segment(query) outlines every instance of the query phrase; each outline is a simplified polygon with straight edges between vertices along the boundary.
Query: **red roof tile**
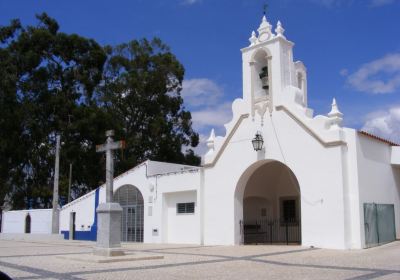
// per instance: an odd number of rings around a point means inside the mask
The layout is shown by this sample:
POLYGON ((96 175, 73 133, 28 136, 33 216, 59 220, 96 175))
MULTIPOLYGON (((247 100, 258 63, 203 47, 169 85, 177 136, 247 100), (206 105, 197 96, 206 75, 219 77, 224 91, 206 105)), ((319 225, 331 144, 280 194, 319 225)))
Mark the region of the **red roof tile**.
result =
POLYGON ((392 146, 400 146, 400 144, 396 143, 386 139, 380 137, 364 131, 358 131, 358 133, 359 133, 366 136, 382 142, 388 144, 392 146))

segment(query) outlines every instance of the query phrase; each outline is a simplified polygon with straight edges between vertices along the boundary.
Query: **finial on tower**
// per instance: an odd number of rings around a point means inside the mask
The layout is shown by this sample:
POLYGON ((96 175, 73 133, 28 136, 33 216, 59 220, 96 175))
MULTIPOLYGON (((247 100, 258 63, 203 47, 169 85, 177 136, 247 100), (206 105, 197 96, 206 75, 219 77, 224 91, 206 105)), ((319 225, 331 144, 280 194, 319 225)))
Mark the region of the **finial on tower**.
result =
POLYGON ((264 42, 274 36, 273 35, 271 31, 271 25, 267 20, 265 14, 262 19, 262 21, 257 31, 258 31, 258 38, 260 42, 264 42))
POLYGON ((343 120, 343 114, 340 112, 335 98, 333 98, 332 104, 332 108, 330 112, 329 114, 328 112, 328 117, 330 118, 331 122, 331 128, 339 128, 341 123, 343 120))
POLYGON ((277 26, 275 30, 275 31, 277 35, 277 36, 282 37, 284 37, 283 32, 284 34, 285 30, 282 26, 281 22, 279 21, 278 20, 277 26))
POLYGON ((257 37, 255 31, 252 31, 251 37, 249 38, 250 44, 251 42, 250 46, 252 46, 256 44, 257 42, 257 37))
POLYGON ((208 148, 209 148, 209 152, 213 152, 215 147, 214 146, 215 137, 215 133, 214 129, 212 129, 210 135, 211 136, 207 139, 206 143, 208 148))

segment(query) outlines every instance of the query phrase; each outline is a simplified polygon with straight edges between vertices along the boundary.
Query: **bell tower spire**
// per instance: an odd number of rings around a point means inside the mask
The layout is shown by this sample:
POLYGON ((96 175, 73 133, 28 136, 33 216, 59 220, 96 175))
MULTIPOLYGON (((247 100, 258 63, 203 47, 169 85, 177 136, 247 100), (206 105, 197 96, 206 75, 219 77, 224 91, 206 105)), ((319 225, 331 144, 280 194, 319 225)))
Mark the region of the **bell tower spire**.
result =
POLYGON ((249 40, 251 44, 247 47, 242 49, 243 71, 243 100, 250 106, 250 110, 253 120, 259 114, 263 119, 265 112, 273 113, 275 107, 284 103, 295 103, 303 107, 307 106, 306 78, 306 70, 304 66, 301 62, 294 62, 293 57, 293 48, 294 44, 286 38, 284 34, 285 30, 280 20, 273 29, 267 18, 266 13, 268 5, 264 3, 261 22, 256 32, 252 31, 249 40))

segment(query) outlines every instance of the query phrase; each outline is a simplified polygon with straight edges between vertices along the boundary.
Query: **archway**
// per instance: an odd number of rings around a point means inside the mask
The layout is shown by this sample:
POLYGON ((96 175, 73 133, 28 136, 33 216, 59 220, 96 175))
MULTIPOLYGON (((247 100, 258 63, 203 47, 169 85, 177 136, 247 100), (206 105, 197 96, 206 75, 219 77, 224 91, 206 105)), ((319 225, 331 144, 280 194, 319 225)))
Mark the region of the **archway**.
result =
POLYGON ((131 185, 124 185, 117 190, 114 195, 114 201, 119 203, 123 209, 121 223, 121 241, 126 242, 143 242, 144 216, 144 204, 143 197, 140 191, 135 187, 131 185))
POLYGON ((245 244, 296 244, 301 243, 301 208, 300 189, 296 178, 292 171, 284 164, 280 162, 267 160, 256 164, 248 168, 239 181, 237 188, 235 197, 236 201, 237 217, 239 220, 240 243, 245 244))
POLYGON ((31 218, 29 214, 30 213, 28 213, 25 219, 25 233, 31 233, 31 218))

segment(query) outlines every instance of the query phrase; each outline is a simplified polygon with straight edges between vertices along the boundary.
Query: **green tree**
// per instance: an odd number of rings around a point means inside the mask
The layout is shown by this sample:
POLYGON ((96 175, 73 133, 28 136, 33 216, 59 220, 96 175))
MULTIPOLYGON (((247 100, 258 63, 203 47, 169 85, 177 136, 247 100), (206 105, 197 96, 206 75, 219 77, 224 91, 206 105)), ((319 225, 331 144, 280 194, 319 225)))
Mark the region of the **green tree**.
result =
POLYGON ((69 35, 58 31, 58 22, 44 14, 37 16, 39 22, 37 26, 22 27, 16 19, 8 26, 0 28, 1 43, 0 54, 1 58, 0 69, 2 75, 0 104, 1 140, 0 144, 1 158, 1 189, 12 194, 13 208, 22 208, 27 206, 28 200, 33 200, 33 207, 50 206, 54 163, 54 150, 55 134, 60 133, 65 144, 62 150, 61 173, 61 194, 66 192, 67 165, 70 161, 77 164, 74 185, 89 188, 96 187, 101 176, 98 172, 86 172, 96 170, 92 165, 98 166, 101 157, 95 153, 93 144, 101 140, 99 131, 104 131, 108 121, 100 118, 107 115, 102 113, 93 97, 94 90, 102 78, 103 67, 106 57, 103 48, 94 41, 74 34, 69 35), (97 164, 86 164, 91 161, 97 164))
POLYGON ((201 162, 191 148, 198 144, 198 134, 193 131, 190 112, 185 110, 180 94, 184 72, 183 67, 169 49, 159 39, 136 41, 114 47, 104 48, 94 41, 77 35, 60 32, 56 21, 44 13, 37 16, 38 22, 36 26, 23 27, 18 20, 14 20, 7 26, 0 26, 0 206, 7 194, 11 198, 13 209, 26 208, 30 203, 32 207, 51 207, 53 181, 55 136, 60 133, 62 142, 60 166, 60 195, 67 196, 69 164, 73 162, 73 192, 77 196, 97 187, 104 181, 104 155, 96 153, 95 145, 105 142, 104 132, 109 129, 116 129, 116 139, 126 139, 127 149, 117 154, 116 171, 117 175, 148 159, 197 165, 201 162))
POLYGON ((151 41, 144 39, 140 41, 135 40, 115 47, 107 47, 108 58, 105 67, 104 82, 100 88, 101 99, 109 114, 116 120, 116 129, 120 137, 126 140, 127 146, 117 165, 119 173, 147 159, 195 165, 199 165, 201 159, 196 156, 191 148, 198 145, 199 138, 192 128, 191 114, 183 106, 183 100, 180 94, 184 75, 184 68, 163 42, 156 38, 151 41), (182 147, 186 147, 186 151, 182 151, 182 147))

